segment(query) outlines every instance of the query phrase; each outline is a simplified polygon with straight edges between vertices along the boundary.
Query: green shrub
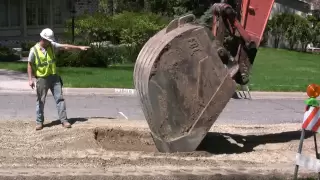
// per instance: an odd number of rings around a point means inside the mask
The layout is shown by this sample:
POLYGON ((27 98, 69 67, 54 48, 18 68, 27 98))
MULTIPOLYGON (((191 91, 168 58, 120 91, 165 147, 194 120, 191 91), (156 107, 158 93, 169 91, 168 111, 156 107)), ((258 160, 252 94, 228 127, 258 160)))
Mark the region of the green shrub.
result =
POLYGON ((28 41, 26 42, 22 42, 21 45, 22 51, 29 51, 31 47, 32 48, 37 42, 35 41, 28 41))
POLYGON ((57 57, 57 66, 61 66, 78 67, 94 67, 98 66, 102 67, 106 67, 108 66, 107 59, 107 52, 103 50, 100 48, 92 48, 86 51, 62 51, 58 52, 57 57))
POLYGON ((157 15, 150 13, 140 13, 127 12, 113 16, 113 20, 117 23, 116 27, 118 27, 117 31, 119 32, 120 36, 120 43, 130 44, 134 44, 138 46, 142 46, 147 40, 160 30, 164 28, 168 23, 168 21, 157 15))
MULTIPOLYGON (((97 13, 93 15, 83 15, 76 18, 75 23, 75 36, 81 37, 80 38, 84 41, 94 42, 95 41, 103 41, 110 40, 115 41, 117 40, 112 37, 117 37, 117 35, 113 34, 114 30, 114 26, 112 23, 112 18, 108 16, 101 13, 97 13)), ((68 20, 66 26, 67 34, 70 35, 71 33, 71 20, 68 20)))
POLYGON ((133 62, 135 60, 137 55, 136 48, 131 45, 124 45, 126 44, 118 45, 113 45, 111 44, 107 46, 91 46, 91 48, 86 51, 62 51, 58 52, 57 57, 57 66, 82 67, 107 67, 112 64, 129 62, 133 62))
MULTIPOLYGON (((99 67, 97 66, 107 67, 111 64, 115 63, 134 62, 140 50, 147 40, 168 24, 169 20, 162 17, 162 16, 150 13, 124 12, 116 15, 111 16, 101 13, 97 13, 93 15, 83 15, 75 19, 75 33, 76 39, 80 39, 81 42, 77 42, 77 44, 87 45, 94 42, 103 42, 108 41, 111 43, 106 47, 93 48, 86 52, 64 52, 59 55, 60 61, 59 66, 88 66, 99 67)), ((69 36, 71 33, 71 21, 69 20, 66 24, 66 32, 69 36)))
MULTIPOLYGON (((84 15, 77 18, 75 22, 75 36, 80 37, 83 41, 94 42, 109 41, 113 44, 134 44, 140 46, 144 44, 148 39, 161 29, 165 27, 169 21, 161 16, 151 13, 124 12, 113 16, 109 16, 105 14, 101 13, 97 13, 93 15, 84 15)), ((66 23, 67 34, 71 35, 71 19, 66 23)))
POLYGON ((28 57, 29 55, 29 51, 22 51, 21 53, 22 57, 28 57))
POLYGON ((5 62, 15 61, 20 60, 20 57, 19 56, 14 54, 13 50, 9 49, 8 47, 2 46, 0 44, 0 61, 5 62))

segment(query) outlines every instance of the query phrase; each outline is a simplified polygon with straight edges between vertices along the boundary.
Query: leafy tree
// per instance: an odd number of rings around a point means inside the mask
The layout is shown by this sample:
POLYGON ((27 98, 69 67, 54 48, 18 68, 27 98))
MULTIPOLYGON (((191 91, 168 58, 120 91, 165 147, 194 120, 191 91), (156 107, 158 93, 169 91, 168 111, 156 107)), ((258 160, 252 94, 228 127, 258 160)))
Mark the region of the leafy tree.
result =
POLYGON ((280 41, 282 40, 285 34, 285 30, 284 25, 282 22, 284 21, 286 14, 278 14, 274 16, 273 16, 271 20, 268 21, 267 28, 268 29, 270 34, 273 36, 274 40, 274 48, 278 48, 279 46, 280 41))
POLYGON ((282 22, 285 29, 284 37, 288 40, 289 44, 289 48, 293 51, 294 47, 298 41, 303 39, 304 42, 305 40, 305 38, 302 32, 305 32, 304 26, 308 27, 309 25, 307 21, 302 17, 296 14, 285 14, 284 21, 282 22))
POLYGON ((211 28, 213 24, 213 16, 212 9, 210 6, 210 8, 206 10, 202 16, 200 17, 199 22, 201 25, 205 26, 210 29, 211 29, 211 28))
POLYGON ((99 12, 101 12, 105 13, 109 15, 115 15, 124 11, 127 11, 140 12, 144 10, 144 8, 148 10, 149 10, 149 7, 148 2, 151 0, 99 0, 99 12))
POLYGON ((315 45, 319 43, 320 27, 320 17, 316 15, 310 15, 306 17, 308 18, 307 19, 311 24, 310 41, 315 45))
POLYGON ((312 32, 313 30, 309 21, 305 18, 300 17, 296 26, 298 32, 296 36, 297 36, 297 38, 301 43, 303 52, 304 51, 306 51, 307 44, 310 43, 312 36, 311 38, 312 32))

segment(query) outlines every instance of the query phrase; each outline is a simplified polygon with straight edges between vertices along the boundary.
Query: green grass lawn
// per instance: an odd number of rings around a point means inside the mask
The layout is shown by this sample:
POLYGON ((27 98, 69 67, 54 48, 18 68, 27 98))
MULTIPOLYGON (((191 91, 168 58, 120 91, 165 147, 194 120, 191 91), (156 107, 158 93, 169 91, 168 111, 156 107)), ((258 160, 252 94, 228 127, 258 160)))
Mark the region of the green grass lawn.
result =
POLYGON ((83 88, 87 87, 91 87, 106 88, 104 87, 113 88, 133 88, 133 65, 123 65, 121 66, 116 66, 108 68, 109 69, 103 68, 60 68, 59 73, 62 75, 64 83, 66 87, 79 87, 83 88))
MULTIPOLYGON (((90 87, 107 88, 105 87, 112 88, 133 88, 133 64, 127 65, 120 65, 114 66, 107 68, 82 68, 62 67, 58 67, 58 73, 62 76, 65 87, 74 87, 85 88, 90 87)), ((0 62, 0 69, 7 69, 19 71, 23 72, 27 72, 27 66, 26 62, 0 62)))
POLYGON ((291 51, 280 49, 264 48, 260 48, 257 55, 252 71, 250 83, 249 83, 252 90, 263 91, 305 91, 308 84, 315 83, 320 84, 320 56, 315 54, 303 53, 291 51))
MULTIPOLYGON (((254 64, 250 82, 250 90, 267 91, 304 91, 309 83, 316 83, 320 84, 320 56, 306 53, 302 53, 278 49, 264 48, 260 48, 254 64)), ((59 72, 62 76, 64 81, 65 87, 106 87, 133 88, 133 64, 127 65, 120 65, 107 68, 78 68, 60 67, 59 72)), ((26 63, 16 62, 0 62, 0 69, 8 69, 26 72, 26 63)))

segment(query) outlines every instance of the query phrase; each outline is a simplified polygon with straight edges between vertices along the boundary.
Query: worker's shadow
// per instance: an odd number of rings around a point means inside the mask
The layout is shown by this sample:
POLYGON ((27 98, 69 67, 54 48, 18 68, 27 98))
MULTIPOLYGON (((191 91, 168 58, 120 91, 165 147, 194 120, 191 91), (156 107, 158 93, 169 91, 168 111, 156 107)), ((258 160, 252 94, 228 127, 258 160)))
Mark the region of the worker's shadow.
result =
MULTIPOLYGON (((68 122, 72 125, 77 122, 84 122, 89 120, 86 118, 70 118, 69 117, 68 122)), ((60 120, 56 120, 49 123, 45 124, 44 123, 44 127, 51 127, 59 125, 61 125, 61 121, 60 120)))
MULTIPOLYGON (((237 153, 252 152, 256 146, 271 143, 281 143, 288 142, 294 140, 299 140, 301 136, 301 131, 290 131, 286 132, 274 134, 258 135, 252 135, 244 136, 235 134, 221 133, 217 133, 209 132, 200 144, 197 149, 197 151, 205 151, 214 154, 228 154, 237 153)), ((308 137, 313 136, 313 132, 306 131, 305 138, 310 138, 308 137)))

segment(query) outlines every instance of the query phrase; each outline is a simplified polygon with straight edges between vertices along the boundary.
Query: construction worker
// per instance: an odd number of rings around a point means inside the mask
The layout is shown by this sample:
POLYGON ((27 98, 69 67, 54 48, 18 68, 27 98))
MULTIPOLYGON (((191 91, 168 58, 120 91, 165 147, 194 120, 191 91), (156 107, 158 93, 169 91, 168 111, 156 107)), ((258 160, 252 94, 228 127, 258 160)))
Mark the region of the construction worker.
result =
POLYGON ((70 50, 73 49, 86 50, 91 47, 85 46, 78 46, 67 44, 60 44, 55 41, 54 33, 51 29, 47 28, 41 31, 40 36, 40 41, 33 46, 30 50, 27 67, 29 84, 34 90, 35 84, 32 78, 32 74, 36 79, 36 92, 37 96, 36 105, 36 130, 40 130, 43 128, 44 118, 44 109, 45 101, 49 88, 55 100, 57 109, 58 111, 59 119, 61 122, 63 127, 67 128, 71 128, 71 124, 67 120, 66 106, 65 101, 63 96, 62 87, 63 84, 61 78, 57 73, 56 69, 55 56, 55 52, 60 49, 70 50))

